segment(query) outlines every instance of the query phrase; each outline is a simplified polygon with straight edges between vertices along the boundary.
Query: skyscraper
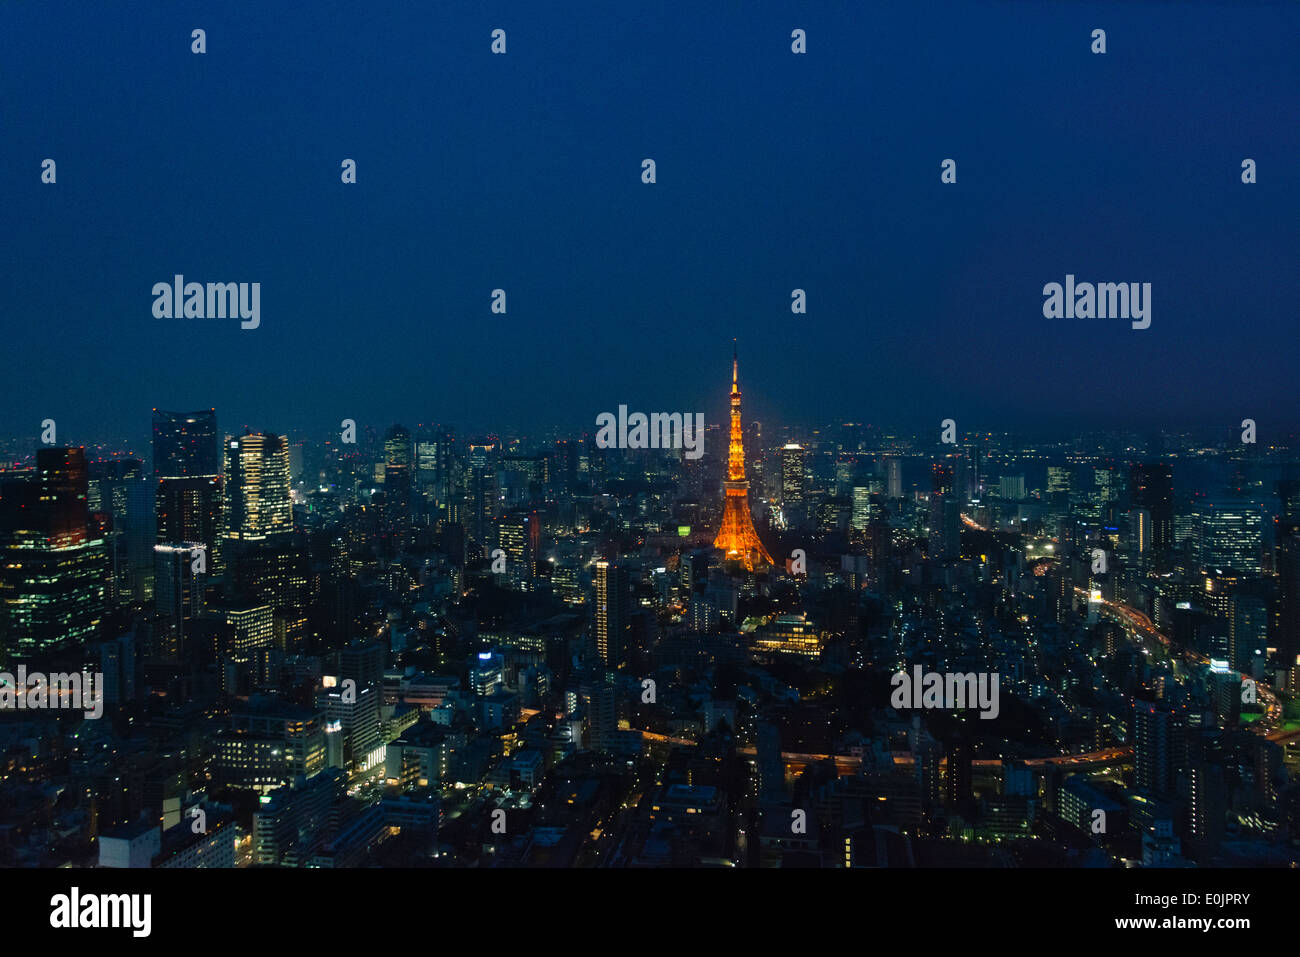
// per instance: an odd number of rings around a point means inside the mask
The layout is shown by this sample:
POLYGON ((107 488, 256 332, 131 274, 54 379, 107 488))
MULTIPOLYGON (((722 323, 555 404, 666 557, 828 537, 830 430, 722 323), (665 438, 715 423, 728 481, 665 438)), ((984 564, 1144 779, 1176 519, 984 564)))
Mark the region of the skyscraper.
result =
POLYGON ((274 624, 272 608, 268 605, 253 601, 238 603, 216 611, 216 617, 224 619, 225 627, 218 652, 223 678, 228 682, 227 690, 233 692, 240 684, 237 676, 243 673, 262 681, 267 677, 259 668, 274 644, 274 624))
MULTIPOLYGON (((134 458, 113 458, 88 462, 89 483, 88 504, 91 513, 102 512, 107 516, 109 527, 106 531, 108 554, 112 561, 113 587, 113 598, 118 600, 139 595, 139 568, 133 564, 131 550, 131 516, 130 500, 143 481, 143 462, 134 458)), ((152 548, 155 531, 152 520, 148 527, 148 545, 152 548)))
POLYGON ((277 645, 287 649, 293 649, 304 636, 306 627, 307 575, 305 555, 295 542, 289 482, 289 453, 285 437, 270 433, 249 433, 226 441, 226 545, 232 593, 241 599, 268 603, 274 608, 277 645))
POLYGON ((851 493, 852 501, 852 509, 851 526, 855 532, 864 532, 869 525, 871 509, 870 496, 870 489, 865 486, 854 486, 851 493))
POLYGON ((901 460, 895 456, 890 456, 886 461, 887 496, 891 499, 902 499, 902 487, 901 460))
POLYGON ((804 460, 805 450, 801 445, 791 442, 781 448, 782 476, 782 503, 784 507, 798 506, 803 503, 805 495, 804 460))
POLYGON ((733 350, 733 380, 730 398, 730 434, 727 478, 724 483, 725 490, 724 511, 721 526, 713 546, 723 551, 725 560, 738 561, 749 570, 773 565, 773 560, 760 540, 754 527, 748 501, 748 482, 745 475, 742 425, 741 420, 741 394, 738 384, 738 359, 733 350))
POLYGON ((384 513, 383 530, 395 551, 403 551, 408 544, 411 532, 411 501, 413 485, 412 464, 412 441, 410 432, 400 425, 394 425, 384 439, 384 513))
POLYGON ((188 545, 155 545, 155 605, 163 620, 163 628, 166 638, 162 646, 167 655, 179 655, 187 652, 187 641, 192 621, 204 613, 204 590, 207 577, 205 556, 199 555, 204 549, 198 543, 188 545))
POLYGON ((271 433, 247 433, 226 443, 226 537, 232 541, 255 542, 292 531, 292 508, 289 489, 289 459, 285 437, 271 433))
POLYGON ((628 640, 631 629, 631 579, 627 568, 614 562, 600 561, 595 564, 594 587, 593 630, 598 655, 607 668, 616 669, 626 662, 628 640))
POLYGON ((1047 492, 1049 496, 1067 496, 1072 487, 1072 479, 1071 468, 1064 466, 1048 466, 1047 473, 1047 492))
POLYGON ((81 644, 96 637, 105 611, 107 581, 110 573, 105 540, 92 533, 87 510, 88 474, 84 448, 42 448, 37 451, 35 476, 31 480, 6 483, 0 491, 0 630, 6 651, 21 657, 68 645, 81 644))
POLYGON ((192 412, 172 412, 153 409, 153 466, 155 479, 219 475, 221 467, 218 451, 218 432, 214 409, 192 412))
POLYGON ((415 450, 416 484, 424 495, 435 507, 435 514, 438 520, 458 521, 462 505, 454 491, 453 466, 456 454, 454 429, 438 426, 433 427, 421 427, 417 436, 415 450))
POLYGON ((221 569, 222 505, 222 481, 217 424, 214 410, 190 412, 172 412, 153 409, 153 468, 155 485, 156 545, 175 546, 190 543, 203 545, 208 552, 207 561, 210 571, 216 573, 221 569))
POLYGON ((51 547, 59 548, 82 543, 86 540, 88 528, 88 471, 84 450, 80 448, 40 449, 37 454, 38 512, 43 514, 43 530, 51 547))
POLYGON ((1166 557, 1173 546, 1173 496, 1172 473, 1168 465, 1161 463, 1133 463, 1130 473, 1130 487, 1133 505, 1150 513, 1152 526, 1152 551, 1158 557, 1166 557))
POLYGON ((1209 568, 1221 568, 1244 572, 1259 572, 1261 568, 1261 515, 1248 501, 1215 501, 1203 508, 1197 530, 1197 542, 1200 564, 1209 568))
POLYGON ((135 601, 145 601, 153 598, 155 581, 155 566, 154 547, 158 542, 158 532, 156 519, 157 490, 149 479, 141 478, 127 482, 125 487, 126 499, 125 520, 123 524, 126 554, 126 563, 129 569, 129 593, 135 601))
POLYGON ((494 545, 495 518, 499 504, 499 484, 497 472, 497 459, 498 455, 496 443, 470 443, 468 457, 467 486, 465 492, 465 517, 467 529, 474 544, 476 555, 487 554, 494 545))
POLYGON ((1281 504, 1275 531, 1275 565, 1278 587, 1272 630, 1273 639, 1280 651, 1284 662, 1291 665, 1300 653, 1300 480, 1284 480, 1277 483, 1277 493, 1281 504))
POLYGON ((203 477, 165 478, 157 482, 155 494, 156 528, 156 545, 176 545, 184 543, 202 544, 209 552, 209 563, 215 567, 220 564, 222 478, 218 475, 203 477))
POLYGON ((528 588, 527 583, 536 577, 538 558, 540 550, 540 519, 537 511, 529 508, 514 508, 504 513, 498 523, 498 545, 504 550, 507 560, 506 573, 508 581, 515 587, 528 588))

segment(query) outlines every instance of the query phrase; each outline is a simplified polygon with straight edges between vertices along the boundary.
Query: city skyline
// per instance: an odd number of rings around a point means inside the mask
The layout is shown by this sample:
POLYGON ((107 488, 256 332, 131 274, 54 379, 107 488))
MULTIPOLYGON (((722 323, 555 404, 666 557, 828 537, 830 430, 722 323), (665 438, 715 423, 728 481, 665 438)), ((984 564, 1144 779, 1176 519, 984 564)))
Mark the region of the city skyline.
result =
MULTIPOLYGON (((0 784, 39 834, 47 812, 22 804, 25 783, 93 766, 94 789, 67 789, 60 814, 88 816, 70 841, 0 849, 0 863, 144 868, 351 867, 946 867, 1242 867, 1295 865, 1300 795, 1292 780, 1300 737, 1300 467, 1295 449, 1238 442, 1116 454, 1060 440, 1051 454, 1010 441, 967 442, 948 421, 934 444, 911 445, 861 423, 840 423, 803 445, 748 427, 733 344, 726 452, 696 457, 681 430, 620 407, 618 436, 503 445, 437 427, 390 426, 321 442, 222 427, 219 409, 152 410, 152 459, 89 460, 82 447, 41 446, 33 468, 0 468, 0 673, 0 707, 75 732, 68 746, 0 771, 0 784), (158 797, 116 774, 118 751, 134 753, 170 782, 158 797), (179 726, 196 737, 182 764, 166 744, 179 726), (190 828, 183 806, 207 823, 190 828)), ((27 733, 28 724, 0 724, 0 736, 27 733)))
MULTIPOLYGON (((1094 440, 1111 451, 1142 450, 1158 455, 1164 447, 1187 439, 1229 446, 1244 442, 1248 430, 1252 447, 1286 449, 1300 444, 1300 421, 1269 416, 1258 422, 1252 416, 1239 421, 1228 415, 1218 422, 1198 419, 1183 422, 1099 421, 1085 419, 1056 425, 1009 425, 945 416, 928 425, 911 416, 896 420, 842 414, 818 421, 790 421, 781 415, 779 398, 759 396, 756 403, 770 412, 765 417, 746 412, 746 423, 767 433, 797 436, 804 441, 815 435, 830 435, 845 424, 867 429, 878 437, 892 436, 918 452, 947 443, 942 437, 950 420, 961 444, 993 440, 1065 446, 1094 440)), ((330 435, 341 436, 344 419, 352 421, 352 431, 376 436, 394 426, 427 430, 451 427, 463 436, 539 444, 559 438, 590 438, 599 432, 601 412, 594 412, 583 422, 549 421, 530 429, 471 417, 466 424, 449 418, 395 415, 391 412, 366 422, 347 415, 336 423, 316 420, 306 424, 267 414, 232 426, 225 415, 219 416, 220 435, 230 437, 253 432, 278 432, 294 440, 327 441, 330 435)), ((147 430, 139 427, 120 432, 74 418, 70 420, 41 419, 30 429, 0 434, 0 455, 6 447, 11 454, 24 449, 29 458, 39 446, 72 445, 113 449, 115 455, 137 455, 149 462, 147 430), (51 422, 55 440, 49 440, 51 422)), ((715 443, 731 418, 728 399, 716 390, 697 406, 715 443)), ((217 406, 201 406, 189 412, 173 411, 182 407, 164 404, 151 406, 151 415, 218 414, 217 406)), ((710 444, 705 454, 718 454, 719 449, 710 444)))

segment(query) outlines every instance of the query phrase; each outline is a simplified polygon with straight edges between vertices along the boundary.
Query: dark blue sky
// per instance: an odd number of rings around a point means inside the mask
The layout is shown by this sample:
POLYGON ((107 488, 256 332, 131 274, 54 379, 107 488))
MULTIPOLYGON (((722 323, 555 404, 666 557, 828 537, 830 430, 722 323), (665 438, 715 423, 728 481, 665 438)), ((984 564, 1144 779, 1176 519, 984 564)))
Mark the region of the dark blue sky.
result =
POLYGON ((590 428, 601 410, 723 410, 732 336, 738 336, 749 413, 811 423, 841 417, 899 426, 955 417, 963 428, 1155 426, 1188 422, 1296 421, 1296 305, 1300 300, 1300 5, 1289 3, 415 3, 398 2, 283 4, 9 3, 0 6, 3 348, 0 432, 30 434, 49 416, 71 437, 147 431, 149 408, 216 407, 222 426, 276 429, 421 420, 487 426, 590 428), (1121 320, 1044 320, 1041 287, 1070 273, 1082 280, 1153 283, 1152 328, 1136 332, 1121 320), (154 319, 150 287, 180 272, 190 280, 261 282, 262 328, 243 332, 234 320, 154 319), (809 314, 790 314, 792 288, 808 290, 809 314), (958 184, 940 184, 940 160, 957 159, 958 184), (507 290, 508 315, 489 313, 492 288, 507 290), (58 161, 58 185, 39 183, 44 157, 58 161), (790 53, 792 28, 808 31, 808 55, 790 53), (508 54, 489 54, 494 27, 507 29, 508 54), (1242 158, 1257 160, 1259 183, 1240 184, 1242 158), (358 161, 358 185, 339 182, 344 157, 358 161), (658 184, 640 183, 642 158, 657 160, 658 184), (1108 53, 1089 52, 1092 28, 1107 30, 1108 53), (208 53, 190 53, 192 28, 207 30, 208 53))

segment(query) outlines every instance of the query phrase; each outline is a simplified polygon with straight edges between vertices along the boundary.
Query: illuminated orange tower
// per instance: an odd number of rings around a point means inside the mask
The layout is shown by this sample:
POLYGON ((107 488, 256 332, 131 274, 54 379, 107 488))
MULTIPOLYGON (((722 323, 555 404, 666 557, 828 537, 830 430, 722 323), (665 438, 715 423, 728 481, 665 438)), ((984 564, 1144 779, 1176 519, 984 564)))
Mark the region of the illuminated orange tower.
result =
POLYGON ((741 394, 738 384, 738 361, 733 347, 733 381, 730 396, 730 427, 728 473, 724 483, 725 489, 724 513, 720 529, 713 546, 723 550, 725 561, 737 560, 752 572, 757 567, 774 565, 773 561, 758 537, 754 527, 748 501, 748 482, 745 475, 743 440, 741 421, 741 394))

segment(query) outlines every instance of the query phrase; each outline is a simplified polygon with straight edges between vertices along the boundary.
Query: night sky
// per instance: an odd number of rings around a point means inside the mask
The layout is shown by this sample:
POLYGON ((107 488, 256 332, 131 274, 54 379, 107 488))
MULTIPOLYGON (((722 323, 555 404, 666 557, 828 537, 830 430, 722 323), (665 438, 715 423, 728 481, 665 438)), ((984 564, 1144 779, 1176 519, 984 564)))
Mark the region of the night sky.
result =
POLYGON ((0 174, 3 221, 0 433, 35 435, 48 416, 70 437, 146 433, 150 408, 216 408, 222 427, 281 430, 439 421, 471 427, 591 429, 599 411, 724 411, 733 335, 739 339, 746 414, 816 424, 837 418, 913 427, 953 416, 962 428, 1157 426, 1260 420, 1261 437, 1298 417, 1296 323, 1300 289, 1300 5, 1292 3, 589 3, 316 2, 308 4, 16 3, 0 5, 0 174), (237 320, 154 319, 151 287, 179 272, 192 281, 261 282, 261 328, 243 332, 237 320), (1138 332, 1123 320, 1044 319, 1042 287, 1070 273, 1080 281, 1152 282, 1152 328, 1138 332), (791 315, 790 291, 807 290, 809 314, 791 315), (342 159, 358 161, 358 184, 340 183, 342 159), (57 185, 39 182, 43 158, 57 160, 57 185), (793 28, 807 30, 808 54, 790 53, 793 28), (508 315, 490 313, 490 291, 507 292, 508 315), (957 160, 957 184, 940 184, 940 162, 957 160), (507 30, 507 55, 489 53, 495 27, 507 30), (1240 183, 1244 157, 1258 162, 1258 184, 1240 183), (189 52, 194 27, 207 30, 207 54, 189 52), (1107 54, 1089 52, 1095 27, 1107 30, 1107 54), (658 183, 641 184, 644 157, 656 159, 658 183))

